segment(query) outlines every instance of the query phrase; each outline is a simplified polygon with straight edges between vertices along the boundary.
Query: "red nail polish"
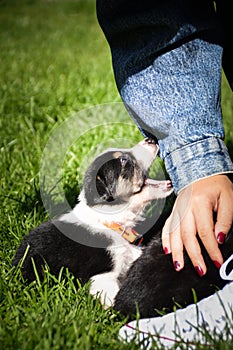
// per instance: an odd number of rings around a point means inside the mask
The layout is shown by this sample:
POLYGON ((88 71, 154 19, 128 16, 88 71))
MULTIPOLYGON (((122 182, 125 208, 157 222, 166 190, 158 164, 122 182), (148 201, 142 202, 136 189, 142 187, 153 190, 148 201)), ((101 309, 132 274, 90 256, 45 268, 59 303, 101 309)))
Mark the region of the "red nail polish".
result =
POLYGON ((164 247, 164 254, 166 255, 170 253, 167 247, 164 247))
POLYGON ((221 268, 221 264, 217 261, 213 261, 216 267, 219 269, 221 268))
POLYGON ((201 267, 199 266, 195 266, 195 269, 199 276, 201 277, 205 274, 204 273, 201 267))
POLYGON ((223 244, 225 241, 225 234, 223 232, 219 232, 217 236, 217 240, 219 244, 223 244))
POLYGON ((179 270, 180 266, 180 263, 177 261, 175 261, 173 262, 175 270, 179 270))

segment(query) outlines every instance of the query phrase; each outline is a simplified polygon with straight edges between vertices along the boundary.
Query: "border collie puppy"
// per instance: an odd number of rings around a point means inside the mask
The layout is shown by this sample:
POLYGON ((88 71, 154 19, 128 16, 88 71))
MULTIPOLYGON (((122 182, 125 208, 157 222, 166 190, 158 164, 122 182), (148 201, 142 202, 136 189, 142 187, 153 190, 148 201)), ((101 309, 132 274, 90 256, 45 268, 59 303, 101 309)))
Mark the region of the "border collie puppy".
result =
MULTIPOLYGON (((184 251, 185 264, 183 269, 177 273, 174 269, 171 254, 167 255, 162 251, 161 230, 154 229, 154 235, 147 246, 142 247, 142 252, 139 258, 132 264, 125 277, 122 285, 114 300, 114 308, 130 319, 134 319, 139 310, 140 318, 146 318, 160 316, 162 311, 166 313, 174 311, 174 308, 182 308, 208 297, 229 283, 232 279, 222 279, 218 269, 214 265, 201 242, 199 241, 204 259, 207 266, 207 272, 203 277, 199 277, 194 268, 186 252, 184 251)), ((233 226, 228 235, 224 244, 219 246, 223 256, 224 260, 229 262, 224 267, 225 275, 228 276, 232 275, 233 267, 233 226)))
MULTIPOLYGON (((158 148, 154 140, 149 138, 143 140, 132 149, 112 149, 108 150, 96 158, 89 167, 85 175, 82 190, 79 197, 79 202, 73 210, 56 219, 41 224, 25 236, 16 253, 13 264, 17 266, 21 261, 23 277, 29 282, 36 279, 33 263, 40 278, 43 279, 43 271, 45 264, 49 267, 51 273, 57 277, 62 267, 68 268, 71 273, 84 284, 91 279, 90 293, 99 297, 103 305, 108 306, 113 305, 115 297, 118 292, 128 270, 135 260, 142 254, 143 250, 133 243, 140 242, 141 237, 134 229, 137 222, 144 220, 143 214, 146 206, 153 200, 166 197, 172 193, 171 181, 157 181, 148 178, 149 169, 157 154, 158 148)), ((152 277, 147 275, 148 280, 152 277)))

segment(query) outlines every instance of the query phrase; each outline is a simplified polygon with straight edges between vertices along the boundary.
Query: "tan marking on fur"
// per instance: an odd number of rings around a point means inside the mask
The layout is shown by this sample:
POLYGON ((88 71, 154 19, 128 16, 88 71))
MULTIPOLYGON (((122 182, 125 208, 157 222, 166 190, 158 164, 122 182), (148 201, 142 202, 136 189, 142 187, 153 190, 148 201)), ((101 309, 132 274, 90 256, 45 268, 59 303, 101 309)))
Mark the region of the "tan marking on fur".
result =
POLYGON ((116 159, 123 155, 123 153, 119 151, 117 151, 113 153, 113 157, 116 159))

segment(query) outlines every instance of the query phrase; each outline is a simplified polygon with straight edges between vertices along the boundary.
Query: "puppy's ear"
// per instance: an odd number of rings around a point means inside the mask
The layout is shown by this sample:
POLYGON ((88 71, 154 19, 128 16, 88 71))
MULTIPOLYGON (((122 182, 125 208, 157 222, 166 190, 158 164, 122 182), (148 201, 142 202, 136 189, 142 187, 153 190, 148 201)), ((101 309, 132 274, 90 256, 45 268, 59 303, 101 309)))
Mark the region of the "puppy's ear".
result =
POLYGON ((100 204, 104 204, 114 201, 114 198, 109 187, 105 184, 104 179, 102 179, 98 174, 96 177, 91 179, 91 178, 88 179, 86 178, 83 185, 83 189, 85 197, 86 202, 88 206, 92 206, 100 204))
POLYGON ((117 204, 115 191, 116 185, 121 169, 120 161, 114 157, 113 152, 107 152, 97 157, 89 167, 85 175, 83 185, 83 191, 86 201, 87 205, 92 206, 100 204, 108 204, 110 201, 113 204, 117 204))
POLYGON ((105 184, 104 179, 102 179, 100 175, 97 175, 96 180, 96 188, 99 195, 101 199, 101 203, 103 201, 112 202, 114 199, 113 195, 110 188, 105 184))

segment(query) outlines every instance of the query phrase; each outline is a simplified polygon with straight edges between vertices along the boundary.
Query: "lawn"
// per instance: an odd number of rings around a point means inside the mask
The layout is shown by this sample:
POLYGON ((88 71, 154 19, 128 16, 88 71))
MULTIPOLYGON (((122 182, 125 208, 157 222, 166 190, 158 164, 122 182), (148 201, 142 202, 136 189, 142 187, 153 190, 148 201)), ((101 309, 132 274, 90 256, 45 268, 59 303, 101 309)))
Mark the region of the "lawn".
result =
MULTIPOLYGON (((104 310, 98 302, 88 295, 88 286, 76 290, 72 276, 66 270, 66 277, 56 279, 47 272, 44 283, 36 282, 26 286, 18 270, 12 267, 12 260, 16 249, 24 235, 31 229, 43 221, 74 205, 77 199, 86 166, 93 157, 108 146, 112 147, 119 146, 128 147, 141 139, 141 135, 127 114, 122 104, 114 82, 109 49, 96 20, 94 0, 0 0, 0 156, 1 187, 0 192, 1 207, 0 218, 1 233, 0 250, 0 343, 2 349, 32 350, 67 349, 140 349, 135 343, 122 343, 118 338, 119 329, 127 321, 113 310, 104 310)), ((233 157, 233 139, 232 122, 233 100, 230 90, 224 77, 222 101, 227 144, 233 157)), ((233 343, 219 342, 214 349, 232 349, 233 343)), ((163 165, 158 161, 154 169, 163 173, 163 165)))

